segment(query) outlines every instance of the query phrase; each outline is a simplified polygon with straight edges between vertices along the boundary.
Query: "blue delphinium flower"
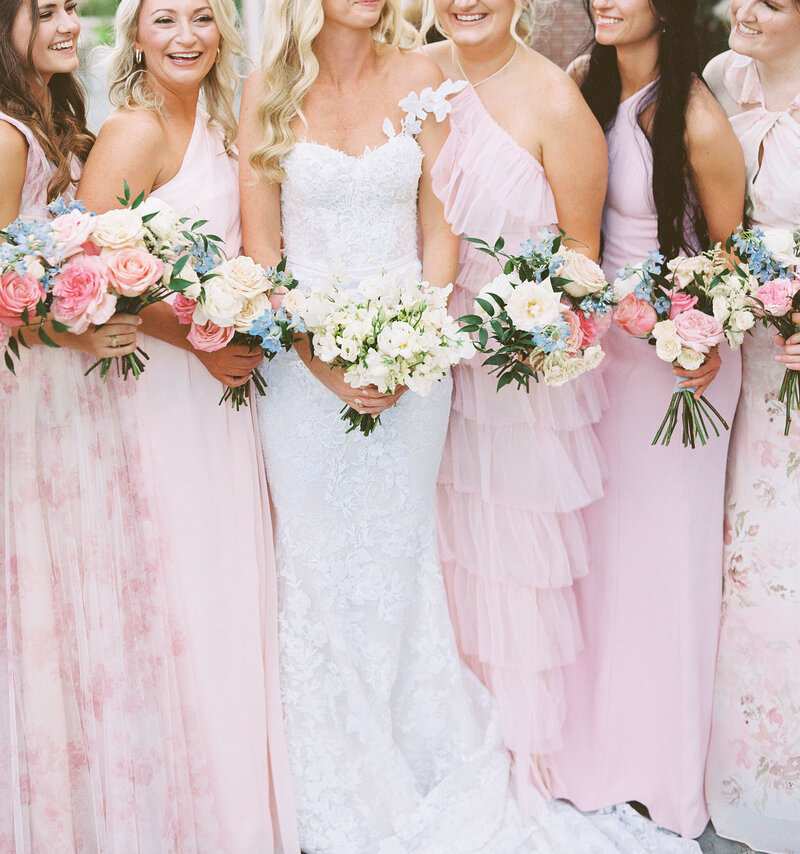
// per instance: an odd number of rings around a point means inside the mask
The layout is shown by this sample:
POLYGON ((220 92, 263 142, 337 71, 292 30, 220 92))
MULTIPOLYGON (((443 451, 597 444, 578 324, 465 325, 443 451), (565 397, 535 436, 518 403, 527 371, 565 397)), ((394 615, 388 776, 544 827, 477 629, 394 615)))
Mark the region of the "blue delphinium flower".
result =
POLYGON ((585 296, 578 307, 587 314, 605 314, 612 310, 614 306, 614 294, 610 292, 602 292, 585 296))
POLYGON ((556 351, 565 350, 570 333, 570 329, 569 324, 564 320, 560 319, 545 327, 537 326, 530 330, 532 337, 533 343, 546 354, 556 351))
POLYGON ((266 309, 263 314, 256 319, 251 325, 249 333, 250 334, 260 339, 262 348, 266 351, 273 354, 278 352, 281 348, 282 329, 276 320, 276 313, 271 309, 266 309))
POLYGON ((757 228, 748 232, 739 227, 734 234, 732 243, 738 254, 746 263, 750 272, 761 284, 779 278, 786 278, 789 274, 787 268, 778 262, 767 248, 764 242, 764 232, 757 228))
MULTIPOLYGON (((66 199, 59 197, 48 205, 46 209, 54 218, 71 212, 76 210, 84 213, 88 211, 85 206, 81 201, 72 199, 66 199)), ((94 216, 93 212, 91 215, 94 216)))

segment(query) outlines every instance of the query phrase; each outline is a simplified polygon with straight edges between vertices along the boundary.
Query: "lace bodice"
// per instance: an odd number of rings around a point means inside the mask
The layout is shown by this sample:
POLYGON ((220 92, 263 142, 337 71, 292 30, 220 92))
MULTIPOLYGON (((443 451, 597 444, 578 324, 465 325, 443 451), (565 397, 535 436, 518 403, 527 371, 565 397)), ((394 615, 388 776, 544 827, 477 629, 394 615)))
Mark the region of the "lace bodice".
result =
POLYGON ((414 261, 417 257, 417 195, 424 153, 415 139, 427 114, 432 113, 439 122, 451 111, 447 96, 464 87, 446 80, 437 90, 426 89, 418 96, 413 92, 399 103, 405 114, 399 134, 388 119, 382 125, 388 141, 375 148, 366 148, 360 156, 352 156, 340 150, 305 140, 298 141, 282 162, 286 175, 281 185, 281 216, 285 251, 291 267, 303 286, 315 274, 337 273, 343 280, 354 281, 359 273, 414 261))

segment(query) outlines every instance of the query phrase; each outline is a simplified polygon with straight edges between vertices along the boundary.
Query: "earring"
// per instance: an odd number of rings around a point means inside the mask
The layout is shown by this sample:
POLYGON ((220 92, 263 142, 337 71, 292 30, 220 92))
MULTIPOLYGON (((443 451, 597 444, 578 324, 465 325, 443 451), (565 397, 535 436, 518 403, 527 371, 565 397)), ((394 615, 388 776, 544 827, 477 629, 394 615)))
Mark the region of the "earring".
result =
POLYGON ((218 46, 216 53, 216 61, 218 62, 220 59, 221 54, 220 49, 218 46))
POLYGON ((134 52, 135 63, 137 64, 141 64, 142 60, 142 54, 141 50, 137 48, 134 52))

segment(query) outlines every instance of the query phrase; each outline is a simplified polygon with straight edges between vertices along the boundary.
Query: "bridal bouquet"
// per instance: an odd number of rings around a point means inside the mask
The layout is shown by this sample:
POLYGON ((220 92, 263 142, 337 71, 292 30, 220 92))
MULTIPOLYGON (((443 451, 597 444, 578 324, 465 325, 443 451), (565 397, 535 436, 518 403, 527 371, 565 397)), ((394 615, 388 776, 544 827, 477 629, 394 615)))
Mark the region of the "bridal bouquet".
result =
MULTIPOLYGON (((354 290, 339 289, 336 282, 306 294, 292 290, 284 299, 284 305, 293 315, 301 318, 310 337, 314 356, 333 366, 343 368, 346 382, 354 389, 372 385, 383 393, 392 393, 403 384, 419 396, 428 396, 435 384, 446 376, 451 366, 475 354, 472 342, 447 313, 447 300, 453 285, 442 288, 418 281, 410 273, 384 273, 363 279, 354 290)), ((350 425, 347 432, 358 429, 366 436, 373 432, 380 419, 346 406, 342 409, 342 419, 350 425)))
MULTIPOLYGON (((211 352, 221 349, 230 343, 243 343, 262 350, 269 361, 281 350, 291 349, 296 333, 304 331, 300 320, 290 317, 279 301, 298 284, 285 269, 285 259, 275 268, 264 269, 245 255, 223 262, 209 271, 200 284, 189 296, 180 293, 173 303, 173 310, 181 323, 192 324, 186 339, 198 350, 211 352)), ((250 387, 249 383, 235 388, 227 387, 220 400, 220 404, 229 399, 236 410, 249 404, 250 387)), ((264 394, 267 385, 257 368, 251 375, 257 394, 264 394)))
POLYGON ((529 390, 530 378, 537 380, 540 372, 548 385, 559 386, 598 366, 605 356, 598 342, 600 333, 607 327, 614 302, 613 293, 599 266, 584 255, 563 247, 563 236, 544 231, 535 245, 531 240, 522 245, 520 255, 503 253, 504 242, 501 237, 493 246, 478 238, 465 238, 480 250, 497 259, 503 267, 503 273, 483 287, 475 300, 475 313, 460 318, 464 331, 477 335, 476 346, 479 352, 490 355, 483 364, 491 367, 490 373, 497 374, 497 391, 512 382, 529 390))
MULTIPOLYGON (((618 305, 612 318, 619 328, 654 345, 658 358, 689 371, 697 370, 705 361, 710 350, 726 340, 733 349, 740 345, 746 332, 755 322, 750 297, 752 286, 751 278, 739 267, 732 268, 719 247, 695 257, 679 257, 668 262, 664 268, 664 256, 654 251, 643 265, 623 268, 614 284, 618 305)), ((651 444, 669 445, 679 417, 682 424, 683 447, 695 447, 698 439, 704 446, 709 436, 709 426, 720 436, 718 424, 728 430, 725 419, 703 395, 696 401, 691 388, 678 388, 677 382, 666 414, 651 444)))
MULTIPOLYGON (((200 277, 219 255, 216 237, 207 237, 196 230, 206 223, 199 221, 188 227, 186 218, 179 218, 166 206, 154 199, 144 202, 143 193, 131 202, 127 184, 119 201, 127 207, 95 216, 79 202, 58 200, 47 207, 53 218, 47 223, 16 221, 0 234, 6 241, 0 248, 0 264, 3 270, 0 294, 0 321, 7 327, 19 327, 13 336, 7 336, 6 365, 13 371, 12 354, 19 359, 19 345, 26 346, 22 332, 24 326, 35 326, 42 343, 56 347, 45 328, 45 321, 57 332, 84 333, 90 325, 101 326, 117 312, 137 314, 146 306, 199 284, 200 277)), ((105 379, 114 360, 123 379, 131 374, 138 379, 145 366, 146 353, 140 350, 122 357, 101 359, 89 368, 88 373, 100 365, 100 376, 105 379)))
MULTIPOLYGON (((800 229, 794 231, 775 229, 746 231, 740 228, 733 236, 730 242, 733 250, 759 284, 752 294, 755 315, 767 327, 771 326, 786 340, 800 330, 791 315, 800 311, 800 229)), ((787 367, 784 373, 778 396, 779 401, 784 404, 785 414, 784 434, 788 436, 791 426, 793 412, 800 410, 800 372, 787 367)))

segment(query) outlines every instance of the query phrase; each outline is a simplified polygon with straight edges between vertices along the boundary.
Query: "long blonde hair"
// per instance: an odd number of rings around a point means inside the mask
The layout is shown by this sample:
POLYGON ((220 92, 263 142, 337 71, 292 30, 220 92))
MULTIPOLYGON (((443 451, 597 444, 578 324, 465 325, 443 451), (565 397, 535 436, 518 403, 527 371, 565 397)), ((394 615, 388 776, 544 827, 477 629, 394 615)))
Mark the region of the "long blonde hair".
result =
MULTIPOLYGON (((271 0, 266 5, 263 24, 264 39, 260 69, 265 93, 259 106, 258 117, 263 133, 263 142, 250 154, 250 165, 259 179, 278 183, 286 176, 280 162, 297 141, 290 125, 295 117, 303 118, 302 107, 304 99, 319 74, 319 64, 313 52, 313 42, 322 29, 324 18, 321 0, 271 0)), ((379 43, 379 51, 386 52, 396 47, 411 48, 418 44, 419 34, 402 15, 399 0, 386 0, 379 18, 372 30, 373 39, 379 43)))
MULTIPOLYGON (((552 11, 556 0, 514 0, 515 8, 511 23, 510 31, 513 38, 520 44, 528 45, 534 36, 537 28, 552 16, 552 11)), ((421 33, 427 33, 433 27, 446 38, 451 37, 439 20, 435 12, 434 0, 422 0, 422 20, 421 33)))
MULTIPOLYGON (((236 58, 243 54, 238 15, 233 0, 208 0, 220 35, 219 54, 213 66, 203 81, 201 89, 203 100, 210 119, 222 129, 226 150, 232 154, 237 134, 237 123, 234 111, 234 100, 239 78, 236 68, 236 58)), ((115 40, 107 58, 107 74, 109 90, 109 100, 113 106, 131 109, 142 108, 161 112, 162 98, 149 81, 149 76, 143 62, 136 60, 134 46, 138 33, 138 26, 142 0, 120 0, 115 17, 115 40)))

